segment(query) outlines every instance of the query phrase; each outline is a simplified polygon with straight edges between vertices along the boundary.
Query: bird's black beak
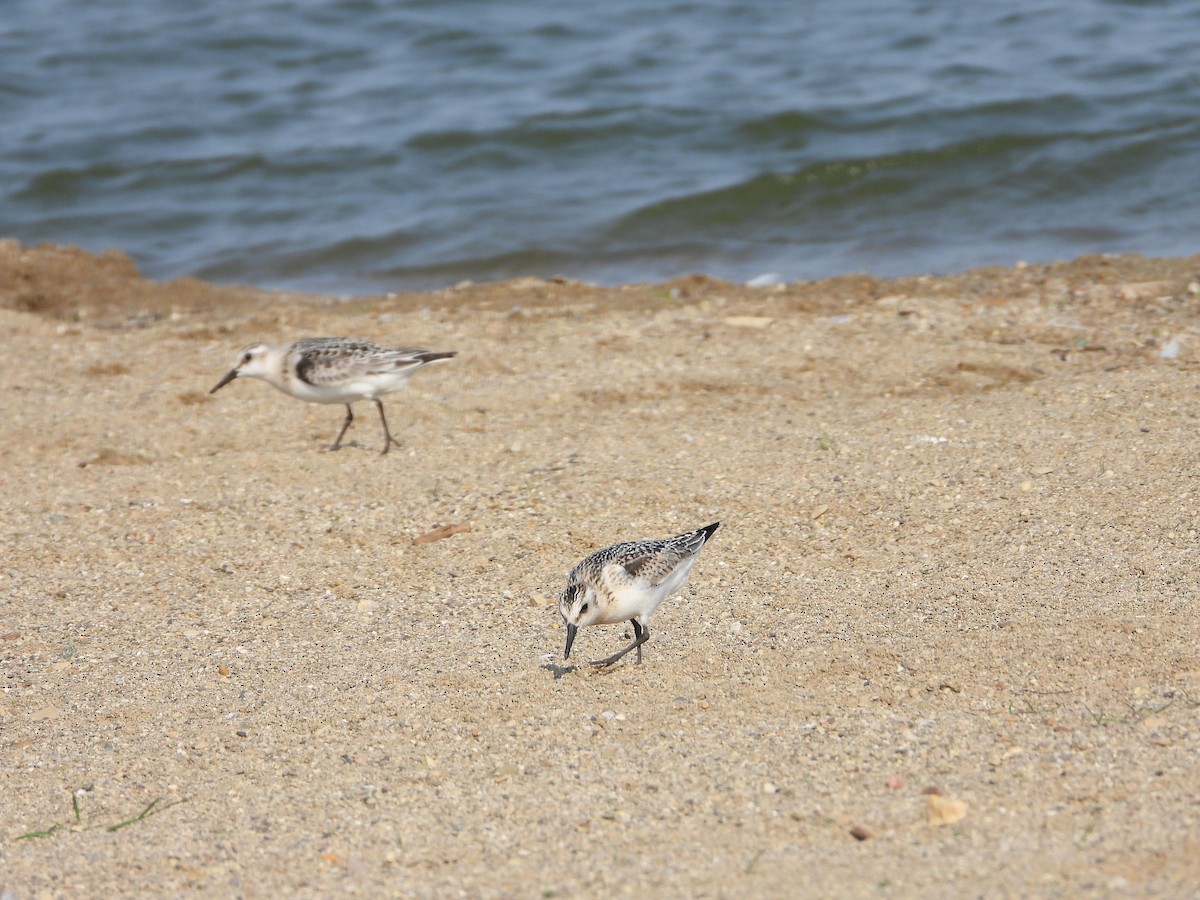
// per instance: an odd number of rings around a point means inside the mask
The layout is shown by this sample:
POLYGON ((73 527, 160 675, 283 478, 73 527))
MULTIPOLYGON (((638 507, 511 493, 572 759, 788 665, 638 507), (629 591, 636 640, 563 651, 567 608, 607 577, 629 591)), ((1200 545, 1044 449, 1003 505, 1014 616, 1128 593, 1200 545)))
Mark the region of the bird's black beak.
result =
POLYGON ((214 393, 221 388, 239 376, 237 369, 231 369, 209 392, 210 394, 214 393))
POLYGON ((567 629, 567 635, 564 659, 569 658, 572 646, 575 639, 578 628, 576 625, 568 623, 566 627, 567 629))

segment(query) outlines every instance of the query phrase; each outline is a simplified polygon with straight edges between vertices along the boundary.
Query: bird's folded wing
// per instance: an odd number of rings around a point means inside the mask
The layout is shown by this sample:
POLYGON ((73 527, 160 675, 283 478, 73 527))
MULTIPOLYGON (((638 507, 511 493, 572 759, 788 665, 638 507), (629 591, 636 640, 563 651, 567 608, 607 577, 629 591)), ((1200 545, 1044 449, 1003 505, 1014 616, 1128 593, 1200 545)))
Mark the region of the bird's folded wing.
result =
POLYGON ((304 353, 296 364, 297 375, 303 380, 314 385, 321 385, 337 383, 375 374, 391 373, 421 365, 422 361, 413 355, 424 351, 416 350, 394 350, 384 352, 342 353, 335 355, 327 352, 313 351, 304 353))
MULTIPOLYGON (((428 351, 421 349, 391 349, 384 353, 362 358, 361 362, 364 368, 361 372, 370 373, 376 373, 393 372, 421 365, 426 361, 419 357, 428 351)), ((363 374, 358 371, 354 374, 363 374)))
MULTIPOLYGON (((615 565, 625 573, 630 580, 643 582, 656 587, 666 580, 678 566, 692 555, 691 551, 684 545, 669 545, 652 552, 625 560, 615 565)), ((613 573, 620 577, 621 573, 613 573)))

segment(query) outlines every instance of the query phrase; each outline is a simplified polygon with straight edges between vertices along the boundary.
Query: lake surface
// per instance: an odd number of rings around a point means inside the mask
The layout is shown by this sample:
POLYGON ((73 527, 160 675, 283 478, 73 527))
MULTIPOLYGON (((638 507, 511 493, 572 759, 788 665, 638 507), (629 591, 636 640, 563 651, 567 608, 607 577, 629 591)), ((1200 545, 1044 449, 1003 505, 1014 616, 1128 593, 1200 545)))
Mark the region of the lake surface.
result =
POLYGON ((789 281, 852 272, 888 275, 955 271, 982 264, 1065 259, 1090 251, 1180 255, 1200 251, 1200 4, 1193 1, 1023 0, 989 4, 902 0, 811 0, 807 2, 604 2, 584 6, 535 0, 434 2, 367 0, 106 0, 6 0, 0 25, 0 236, 128 251, 146 274, 348 294, 442 286, 466 279, 562 275, 607 283, 655 280, 698 271, 741 281, 770 271, 789 281))

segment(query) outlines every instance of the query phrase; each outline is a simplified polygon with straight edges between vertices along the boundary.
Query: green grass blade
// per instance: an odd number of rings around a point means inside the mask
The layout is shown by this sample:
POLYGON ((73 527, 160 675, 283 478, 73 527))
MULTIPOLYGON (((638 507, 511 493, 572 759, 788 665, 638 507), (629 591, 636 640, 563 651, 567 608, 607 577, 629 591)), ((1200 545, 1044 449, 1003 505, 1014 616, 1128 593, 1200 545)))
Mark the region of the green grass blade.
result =
POLYGON ((113 832, 141 821, 149 815, 162 798, 160 797, 151 802, 141 813, 136 816, 131 818, 107 827, 105 831, 113 832))
POLYGON ((54 834, 58 829, 60 825, 54 825, 48 829, 40 831, 35 831, 26 833, 15 838, 15 840, 27 840, 48 837, 54 834))

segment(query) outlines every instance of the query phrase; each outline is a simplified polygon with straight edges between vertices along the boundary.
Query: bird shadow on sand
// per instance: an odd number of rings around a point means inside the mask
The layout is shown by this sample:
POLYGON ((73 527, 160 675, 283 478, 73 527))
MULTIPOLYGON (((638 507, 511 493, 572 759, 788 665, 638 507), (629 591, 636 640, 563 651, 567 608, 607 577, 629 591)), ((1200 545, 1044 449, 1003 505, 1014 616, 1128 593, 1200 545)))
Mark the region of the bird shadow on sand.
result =
POLYGON ((603 675, 611 673, 622 667, 609 664, 603 664, 595 661, 583 664, 572 664, 561 666, 554 663, 546 663, 540 667, 550 672, 554 675, 555 680, 559 680, 567 674, 578 671, 587 671, 595 675, 603 675))
POLYGON ((580 668, 579 666, 573 664, 561 666, 554 663, 544 663, 541 668, 552 673, 555 680, 560 680, 563 676, 580 668))

